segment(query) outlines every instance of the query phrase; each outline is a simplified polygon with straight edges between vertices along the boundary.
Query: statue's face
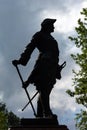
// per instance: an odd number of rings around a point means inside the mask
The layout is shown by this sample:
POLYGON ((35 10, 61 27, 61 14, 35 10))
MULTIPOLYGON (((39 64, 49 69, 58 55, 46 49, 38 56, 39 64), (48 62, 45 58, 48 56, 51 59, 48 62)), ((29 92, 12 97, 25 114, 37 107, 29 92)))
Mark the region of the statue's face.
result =
POLYGON ((54 25, 52 24, 47 25, 49 24, 45 25, 42 29, 46 32, 50 33, 54 32, 54 25))
POLYGON ((54 25, 52 23, 50 26, 49 24, 47 31, 50 33, 54 32, 54 25))
POLYGON ((54 26, 53 23, 50 27, 50 32, 54 32, 54 26))

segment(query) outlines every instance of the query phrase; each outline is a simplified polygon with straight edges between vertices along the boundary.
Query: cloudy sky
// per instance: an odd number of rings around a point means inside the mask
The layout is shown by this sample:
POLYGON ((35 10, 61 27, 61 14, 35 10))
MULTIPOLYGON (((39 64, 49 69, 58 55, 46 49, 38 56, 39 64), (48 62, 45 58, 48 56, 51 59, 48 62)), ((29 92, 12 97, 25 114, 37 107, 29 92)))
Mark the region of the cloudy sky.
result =
MULTIPOLYGON (((77 112, 79 112, 82 107, 82 106, 76 104, 74 99, 69 96, 66 92, 67 89, 73 89, 72 84, 72 79, 73 75, 72 73, 72 69, 74 69, 78 70, 78 68, 70 56, 71 53, 75 53, 80 50, 75 47, 74 43, 71 43, 68 38, 68 36, 71 36, 75 34, 74 28, 77 26, 77 20, 81 17, 80 12, 81 11, 83 7, 87 7, 87 1, 85 0, 31 0, 33 1, 27 0, 0 0, 0 101, 1 101, 5 102, 9 111, 13 111, 14 113, 22 118, 23 117, 34 117, 33 114, 31 107, 29 106, 22 112, 21 110, 28 101, 27 97, 24 91, 21 87, 21 82, 19 78, 15 68, 12 64, 11 61, 15 59, 18 59, 25 48, 25 47, 30 41, 34 33, 40 30, 40 24, 44 18, 55 18, 58 20, 55 24, 55 32, 52 34, 58 42, 59 47, 60 51, 60 65, 63 61, 67 61, 67 66, 65 68, 62 72, 62 79, 57 81, 53 90, 50 97, 51 99, 51 107, 54 113, 57 114, 58 118, 60 124, 64 124, 67 125, 70 130, 75 130, 75 123, 74 119, 77 112)), ((32 70, 33 66, 38 55, 38 50, 35 49, 35 50, 32 55, 30 60, 26 67, 20 66, 19 67, 21 72, 24 79, 25 80, 32 70)), ((35 87, 31 85, 27 88, 31 96, 36 92, 35 87)), ((36 109, 36 104, 37 96, 33 101, 35 107, 36 109)))

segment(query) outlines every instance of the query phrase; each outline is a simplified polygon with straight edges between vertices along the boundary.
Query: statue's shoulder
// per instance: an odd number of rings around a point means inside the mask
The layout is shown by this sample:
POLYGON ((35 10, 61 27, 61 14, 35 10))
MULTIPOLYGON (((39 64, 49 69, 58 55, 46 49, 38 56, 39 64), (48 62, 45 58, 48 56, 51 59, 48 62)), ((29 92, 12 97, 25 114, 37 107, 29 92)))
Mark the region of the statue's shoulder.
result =
POLYGON ((41 31, 36 32, 33 36, 33 38, 37 38, 41 37, 42 34, 41 31))

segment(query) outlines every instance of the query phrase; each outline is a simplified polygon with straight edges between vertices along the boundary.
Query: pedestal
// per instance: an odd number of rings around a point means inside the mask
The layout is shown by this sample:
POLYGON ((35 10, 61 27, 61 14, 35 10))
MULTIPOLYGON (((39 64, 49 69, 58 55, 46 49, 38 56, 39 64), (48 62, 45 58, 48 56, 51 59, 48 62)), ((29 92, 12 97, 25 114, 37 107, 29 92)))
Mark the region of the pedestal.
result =
POLYGON ((33 119, 21 119, 21 121, 20 126, 15 127, 11 127, 7 130, 70 130, 66 127, 68 126, 63 125, 59 125, 58 121, 56 120, 58 119, 46 118, 37 118, 33 119))

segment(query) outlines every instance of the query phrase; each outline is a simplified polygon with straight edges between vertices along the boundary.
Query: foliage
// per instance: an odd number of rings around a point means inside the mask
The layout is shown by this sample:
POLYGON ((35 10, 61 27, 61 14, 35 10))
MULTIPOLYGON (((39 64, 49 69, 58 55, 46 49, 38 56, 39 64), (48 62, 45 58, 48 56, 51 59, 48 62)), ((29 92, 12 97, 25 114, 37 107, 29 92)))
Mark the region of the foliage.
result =
POLYGON ((18 126, 20 124, 20 120, 19 117, 17 117, 14 113, 10 111, 8 114, 8 126, 18 126))
POLYGON ((2 103, 0 103, 0 130, 7 130, 8 126, 8 122, 7 113, 6 105, 2 103))
POLYGON ((8 130, 6 129, 10 126, 15 126, 19 125, 20 121, 20 118, 16 116, 13 112, 8 112, 8 111, 5 104, 4 103, 0 103, 0 130, 8 130))
POLYGON ((87 111, 85 111, 81 110, 81 113, 76 115, 76 122, 77 120, 76 126, 82 130, 87 130, 87 111))
POLYGON ((1 111, 0 112, 0 130, 7 130, 8 126, 7 121, 7 117, 5 113, 1 111))
MULTIPOLYGON (((77 73, 74 69, 73 71, 74 75, 73 81, 74 91, 68 90, 67 91, 67 92, 70 96, 75 97, 76 101, 78 104, 82 104, 83 106, 87 108, 87 8, 83 8, 82 12, 81 13, 82 17, 83 15, 83 19, 79 19, 78 22, 78 27, 75 28, 76 33, 76 37, 69 37, 70 40, 75 43, 76 47, 80 49, 80 52, 76 54, 71 54, 72 57, 76 63, 80 68, 78 72, 77 73)), ((86 130, 87 128, 87 111, 81 110, 81 113, 77 114, 77 119, 76 117, 77 122, 76 126, 81 130, 86 130)))

